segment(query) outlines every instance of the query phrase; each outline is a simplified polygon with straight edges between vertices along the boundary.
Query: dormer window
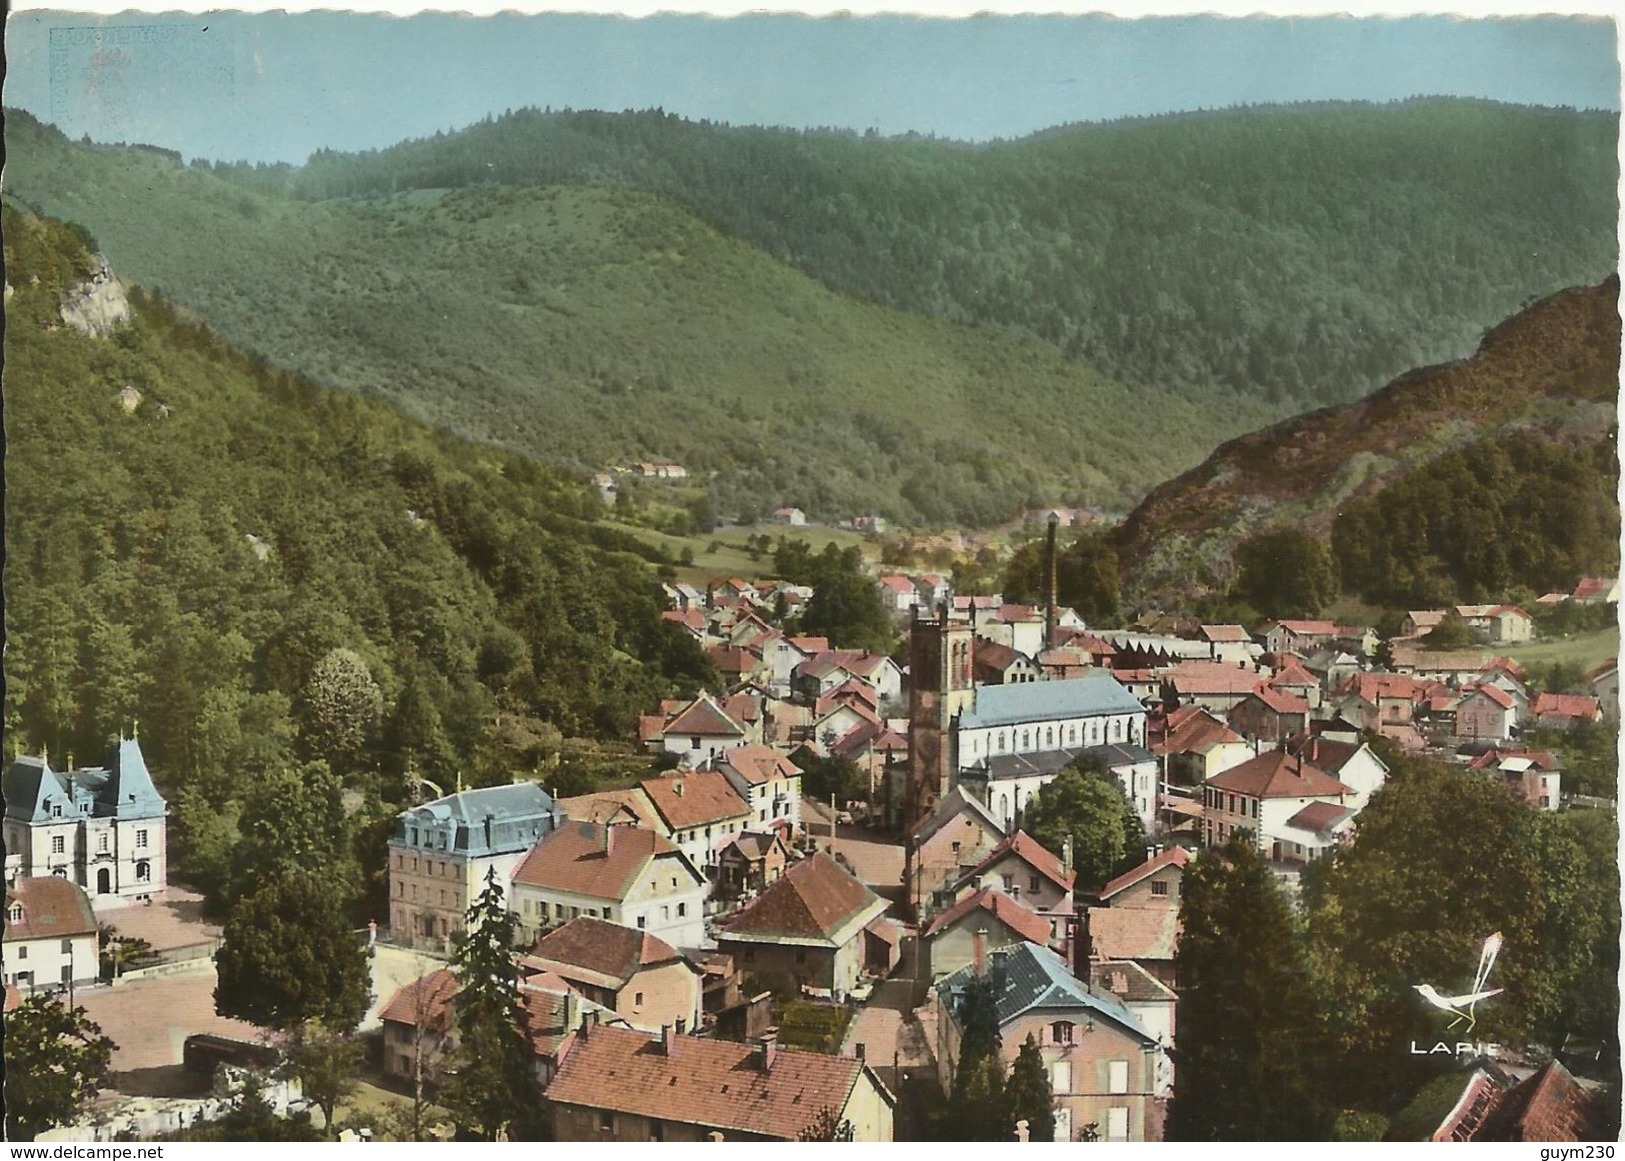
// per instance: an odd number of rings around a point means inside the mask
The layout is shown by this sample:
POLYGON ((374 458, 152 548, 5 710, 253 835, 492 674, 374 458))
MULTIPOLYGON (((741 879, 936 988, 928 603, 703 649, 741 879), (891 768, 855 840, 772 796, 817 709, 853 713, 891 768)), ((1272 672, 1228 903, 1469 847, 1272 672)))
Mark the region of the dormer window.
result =
POLYGON ((51 809, 51 814, 53 818, 61 818, 63 813, 62 808, 60 804, 52 804, 51 809))
POLYGON ((20 904, 13 903, 10 907, 7 913, 9 922, 14 924, 21 923, 23 916, 23 910, 20 904))

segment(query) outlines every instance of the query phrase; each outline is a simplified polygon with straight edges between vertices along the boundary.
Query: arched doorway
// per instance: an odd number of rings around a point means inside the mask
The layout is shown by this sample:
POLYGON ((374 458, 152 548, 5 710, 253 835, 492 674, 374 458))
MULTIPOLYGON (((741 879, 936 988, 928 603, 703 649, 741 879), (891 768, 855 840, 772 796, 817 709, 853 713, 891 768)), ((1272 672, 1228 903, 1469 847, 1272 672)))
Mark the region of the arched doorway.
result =
POLYGON ((111 893, 112 889, 111 876, 110 868, 103 867, 98 870, 97 875, 97 893, 103 895, 111 893))

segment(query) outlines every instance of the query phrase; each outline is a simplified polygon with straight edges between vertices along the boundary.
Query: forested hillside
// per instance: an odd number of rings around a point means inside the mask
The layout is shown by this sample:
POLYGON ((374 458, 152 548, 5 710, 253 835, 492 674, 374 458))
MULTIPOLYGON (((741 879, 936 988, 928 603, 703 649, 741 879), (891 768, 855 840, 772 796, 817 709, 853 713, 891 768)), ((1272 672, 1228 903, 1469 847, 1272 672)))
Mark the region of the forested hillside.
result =
POLYGON ((532 774, 556 786, 594 738, 623 738, 651 701, 716 677, 686 632, 660 620, 661 590, 638 544, 591 523, 599 501, 579 484, 518 456, 448 437, 385 406, 267 369, 148 293, 132 290, 134 319, 103 339, 60 322, 59 295, 91 266, 84 232, 6 208, 4 221, 6 270, 5 409, 7 440, 5 745, 8 753, 49 749, 53 761, 97 762, 109 737, 135 729, 177 817, 181 875, 200 874, 199 834, 229 850, 235 811, 259 780, 320 760, 386 822, 417 774, 447 789, 532 774))
POLYGON ((842 295, 649 194, 613 189, 505 187, 405 194, 371 203, 313 202, 246 189, 153 150, 76 146, 22 115, 9 120, 7 182, 15 196, 88 228, 119 269, 198 313, 235 343, 327 384, 398 401, 413 414, 450 430, 582 471, 651 455, 675 458, 714 487, 713 511, 748 518, 783 503, 829 519, 872 510, 898 521, 993 524, 1030 504, 1061 500, 1125 509, 1151 485, 1199 461, 1217 440, 1254 428, 1274 414, 1262 403, 1187 399, 1162 390, 1130 390, 1035 341, 988 328, 930 320, 842 295))
POLYGON ((1569 290, 1540 301, 1489 332, 1472 358, 1409 373, 1357 404, 1320 411, 1229 442, 1197 468, 1155 489, 1112 535, 1132 594, 1138 602, 1224 593, 1235 579, 1231 551, 1242 538, 1272 527, 1302 528, 1321 538, 1332 532, 1344 590, 1380 603, 1417 605, 1503 596, 1512 585, 1544 590, 1569 585, 1579 573, 1618 569, 1619 518, 1614 451, 1620 351, 1619 281, 1612 278, 1598 286, 1569 290))
POLYGON ((1279 414, 1359 398, 1403 370, 1466 354, 1487 328, 1539 295, 1604 277, 1616 267, 1617 116, 1436 99, 1383 107, 1352 105, 1248 109, 1058 129, 1034 138, 974 149, 926 139, 889 139, 692 123, 671 114, 517 111, 458 132, 359 156, 320 152, 299 170, 230 170, 241 179, 321 200, 484 184, 593 184, 642 189, 688 206, 706 220, 834 285, 894 306, 952 320, 997 324, 1041 337, 1072 358, 1132 385, 1174 388, 1205 398, 1229 392, 1281 404, 1279 414))

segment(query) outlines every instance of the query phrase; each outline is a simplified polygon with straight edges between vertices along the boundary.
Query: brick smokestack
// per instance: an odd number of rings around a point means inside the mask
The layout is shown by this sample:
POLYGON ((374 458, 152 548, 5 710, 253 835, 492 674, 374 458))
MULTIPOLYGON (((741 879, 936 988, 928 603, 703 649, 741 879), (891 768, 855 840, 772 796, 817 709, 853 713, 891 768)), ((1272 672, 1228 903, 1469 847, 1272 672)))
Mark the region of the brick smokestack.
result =
POLYGON ((1053 647, 1056 637, 1058 614, 1058 574, 1056 540, 1059 516, 1051 511, 1048 522, 1045 553, 1046 583, 1045 631, 1044 644, 1045 649, 1053 647))

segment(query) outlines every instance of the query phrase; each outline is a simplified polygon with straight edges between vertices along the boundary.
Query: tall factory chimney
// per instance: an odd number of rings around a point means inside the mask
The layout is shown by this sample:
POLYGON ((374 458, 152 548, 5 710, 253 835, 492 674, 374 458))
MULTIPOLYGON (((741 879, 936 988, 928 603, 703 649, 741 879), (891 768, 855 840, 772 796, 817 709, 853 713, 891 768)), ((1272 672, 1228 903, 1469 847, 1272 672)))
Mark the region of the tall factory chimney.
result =
POLYGON ((1058 514, 1052 511, 1049 515, 1045 549, 1046 594, 1044 649, 1055 647, 1058 619, 1056 537, 1059 520, 1058 514))

